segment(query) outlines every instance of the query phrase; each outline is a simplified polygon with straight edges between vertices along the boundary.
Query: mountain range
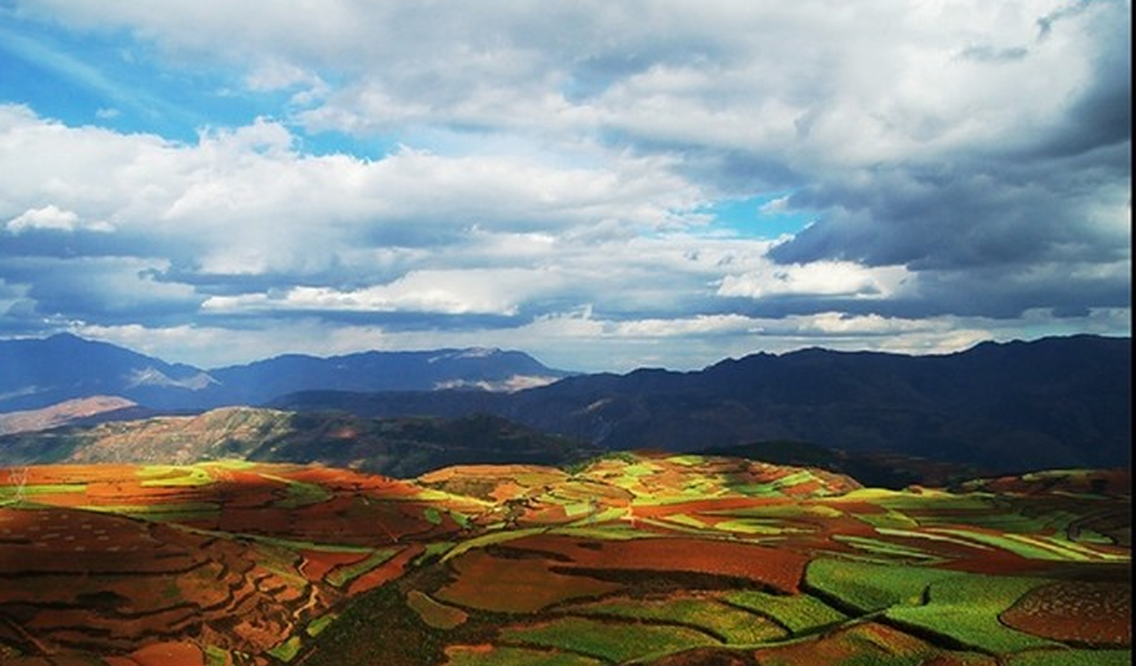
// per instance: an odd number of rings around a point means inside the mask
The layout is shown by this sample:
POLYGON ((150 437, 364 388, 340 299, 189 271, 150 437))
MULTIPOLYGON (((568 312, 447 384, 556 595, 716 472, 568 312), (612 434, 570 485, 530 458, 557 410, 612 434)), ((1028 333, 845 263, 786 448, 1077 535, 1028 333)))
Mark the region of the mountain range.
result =
POLYGON ((924 356, 811 349, 780 355, 758 353, 687 373, 645 368, 625 374, 576 375, 547 368, 521 352, 476 349, 415 352, 369 352, 327 359, 288 355, 248 365, 205 371, 190 366, 170 364, 114 346, 68 336, 0 342, 0 411, 24 410, 90 395, 119 395, 150 409, 195 411, 225 405, 262 405, 293 412, 340 411, 367 418, 418 416, 457 418, 490 413, 544 433, 572 438, 603 449, 691 451, 781 440, 815 443, 829 450, 888 453, 977 466, 994 473, 1009 473, 1048 468, 1131 466, 1131 339, 1082 335, 1011 343, 984 343, 960 353, 924 356), (509 392, 482 389, 543 384, 509 392))
POLYGON ((582 375, 514 394, 304 392, 287 396, 272 403, 281 409, 341 409, 368 416, 423 414, 453 417, 476 412, 494 413, 543 431, 578 438, 609 449, 655 449, 689 451, 769 440, 809 441, 831 449, 890 452, 979 466, 992 472, 1009 473, 1048 468, 1131 466, 1131 338, 1075 336, 1026 342, 985 343, 960 353, 926 356, 808 349, 782 355, 761 353, 723 361, 695 373, 644 368, 624 375, 582 375))
POLYGON ((550 382, 572 373, 548 368, 523 352, 478 348, 399 352, 372 351, 327 358, 290 354, 248 364, 205 370, 184 364, 173 364, 104 342, 86 340, 70 334, 60 334, 44 339, 0 340, 0 412, 39 409, 74 399, 100 395, 118 396, 155 410, 200 410, 229 405, 257 405, 291 392, 315 389, 354 391, 392 391, 449 389, 514 390, 550 382))

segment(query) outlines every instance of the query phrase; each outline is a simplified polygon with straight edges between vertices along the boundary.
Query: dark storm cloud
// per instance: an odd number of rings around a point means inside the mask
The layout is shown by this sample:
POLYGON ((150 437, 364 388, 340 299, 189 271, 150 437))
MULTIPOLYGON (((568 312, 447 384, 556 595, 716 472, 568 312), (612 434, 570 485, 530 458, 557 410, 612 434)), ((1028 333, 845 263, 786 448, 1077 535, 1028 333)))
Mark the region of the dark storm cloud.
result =
POLYGON ((821 212, 819 221, 770 253, 773 258, 783 263, 806 262, 829 258, 857 261, 870 265, 903 264, 915 269, 963 268, 1060 259, 1114 261, 1124 256, 1123 230, 1095 219, 1100 204, 1124 205, 1128 196, 1125 185, 1127 174, 1114 168, 1118 155, 1127 155, 1127 147, 1117 146, 1107 155, 1016 163, 987 161, 938 166, 906 165, 871 170, 865 177, 830 182, 801 190, 790 198, 791 205, 821 212))
POLYGON ((89 257, 69 259, 45 258, 21 258, 5 262, 2 279, 9 284, 25 284, 23 303, 7 316, 34 317, 50 320, 83 320, 106 325, 130 323, 143 319, 149 322, 184 322, 192 318, 203 300, 189 287, 161 282, 158 268, 162 261, 119 257, 89 257))
MULTIPOLYGON (((790 200, 792 205, 819 211, 819 222, 770 254, 776 260, 789 263, 835 258, 859 261, 872 265, 903 264, 915 269, 976 268, 1050 261, 1115 261, 1127 256, 1125 233, 1115 224, 1101 224, 1099 206, 1124 207, 1130 198, 1131 120, 1131 28, 1121 5, 1113 3, 1115 11, 1101 11, 1083 30, 1092 31, 1098 50, 1088 65, 1088 76, 1075 97, 1057 117, 1031 130, 947 153, 932 162, 915 153, 890 164, 874 165, 845 177, 830 175, 796 193, 790 200)), ((1063 19, 1082 13, 1084 6, 1043 17, 1040 40, 1049 37, 1063 19)), ((1001 60, 1001 53, 982 46, 964 53, 982 60, 1001 60)), ((1014 60, 1026 53, 1014 51, 1014 60)))
MULTIPOLYGON (((1124 307, 1131 285, 1121 266, 1093 271, 1085 267, 1130 261, 1130 232, 1116 211, 1130 210, 1131 140, 1130 28, 1128 22, 1101 24, 1118 16, 1110 14, 1096 20, 1100 49, 1089 65, 1090 76, 1060 115, 1026 136, 1006 136, 1003 144, 976 145, 932 163, 915 155, 891 164, 874 166, 845 177, 831 176, 794 193, 790 204, 818 212, 818 222, 770 253, 771 258, 787 264, 837 258, 872 265, 903 265, 919 273, 922 302, 897 302, 879 309, 911 317, 946 312, 962 315, 1016 316, 1031 308, 1053 308, 1056 313, 1083 312, 1092 307, 1124 307)), ((1059 27, 1045 21, 1043 35, 1059 27)))

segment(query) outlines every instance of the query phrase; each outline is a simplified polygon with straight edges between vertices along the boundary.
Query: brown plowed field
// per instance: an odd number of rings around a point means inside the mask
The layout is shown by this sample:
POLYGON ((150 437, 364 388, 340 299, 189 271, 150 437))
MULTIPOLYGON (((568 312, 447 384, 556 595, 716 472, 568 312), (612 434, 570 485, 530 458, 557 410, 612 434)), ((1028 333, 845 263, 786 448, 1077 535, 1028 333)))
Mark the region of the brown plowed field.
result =
POLYGON ((1034 589, 1001 615, 1001 620, 1013 628, 1043 637, 1095 646, 1110 647, 1131 647, 1132 631, 1131 592, 1123 583, 1063 582, 1034 589))

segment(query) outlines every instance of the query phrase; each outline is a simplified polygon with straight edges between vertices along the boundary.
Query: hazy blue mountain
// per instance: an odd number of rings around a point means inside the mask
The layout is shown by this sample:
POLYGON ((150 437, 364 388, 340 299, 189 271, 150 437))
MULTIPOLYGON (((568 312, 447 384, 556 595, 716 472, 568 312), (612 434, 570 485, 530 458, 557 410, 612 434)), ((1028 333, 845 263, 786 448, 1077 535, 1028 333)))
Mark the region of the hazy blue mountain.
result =
POLYGON ((571 374, 549 368, 522 352, 480 348, 424 351, 390 352, 372 351, 328 358, 299 355, 287 355, 245 365, 227 367, 209 371, 218 384, 208 392, 214 406, 221 404, 261 404, 285 394, 306 390, 373 391, 430 391, 444 389, 514 390, 548 383, 571 374))
POLYGON ((44 339, 0 340, 0 412, 39 409, 74 399, 99 395, 124 397, 146 408, 166 410, 196 410, 236 404, 256 405, 290 392, 322 389, 356 391, 463 389, 512 390, 550 382, 570 374, 549 368, 522 352, 475 348, 404 352, 367 352, 327 358, 299 355, 286 355, 249 364, 206 370, 182 364, 172 364, 106 343, 85 340, 67 333, 44 339))
POLYGON ((0 412, 37 409, 74 399, 101 395, 123 397, 144 405, 156 407, 180 406, 193 400, 195 394, 207 389, 214 381, 203 370, 182 364, 172 364, 107 343, 86 340, 70 334, 60 334, 44 339, 0 340, 0 412))

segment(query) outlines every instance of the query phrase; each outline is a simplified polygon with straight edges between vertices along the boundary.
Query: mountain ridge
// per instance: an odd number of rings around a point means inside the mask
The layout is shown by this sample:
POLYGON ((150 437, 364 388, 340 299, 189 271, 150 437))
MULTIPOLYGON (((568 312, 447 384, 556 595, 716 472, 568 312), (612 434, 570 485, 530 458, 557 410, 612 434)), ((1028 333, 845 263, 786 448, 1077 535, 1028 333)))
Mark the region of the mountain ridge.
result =
POLYGON ((776 355, 762 352, 723 360, 693 372, 644 367, 625 374, 564 375, 557 381, 509 393, 470 389, 545 368, 524 353, 482 348, 412 352, 367 352, 328 358, 292 355, 210 371, 211 382, 203 382, 196 367, 170 364, 109 345, 61 335, 39 342, 63 351, 45 364, 47 380, 37 379, 11 350, 29 342, 0 341, 0 367, 16 369, 0 375, 0 412, 25 399, 52 397, 51 392, 21 393, 21 387, 45 386, 66 370, 118 367, 119 393, 105 375, 77 384, 79 390, 126 397, 149 409, 199 411, 217 406, 251 404, 294 411, 337 410, 368 418, 418 416, 457 418, 490 413, 547 434, 573 438, 607 450, 653 449, 687 451, 773 440, 807 441, 837 450, 890 453, 976 466, 1002 474, 1045 468, 1131 466, 1131 339, 1081 335, 1004 343, 983 343, 959 353, 920 356, 877 352, 846 352, 812 348, 776 355), (149 383, 123 383, 150 367, 149 383), (102 352, 93 364, 78 357, 83 349, 102 352))
POLYGON ((543 431, 579 438, 609 449, 659 448, 674 451, 737 445, 763 440, 801 440, 841 449, 886 451, 979 465, 1004 473, 1050 467, 1105 467, 1131 465, 1131 339, 1081 336, 1016 343, 992 344, 948 355, 926 356, 808 350, 777 356, 761 353, 720 362, 701 371, 681 372, 645 368, 623 375, 581 375, 511 395, 469 396, 451 392, 362 394, 311 392, 282 397, 271 404, 284 409, 345 409, 361 415, 382 416, 411 413, 453 417, 479 410, 495 413, 543 431))

